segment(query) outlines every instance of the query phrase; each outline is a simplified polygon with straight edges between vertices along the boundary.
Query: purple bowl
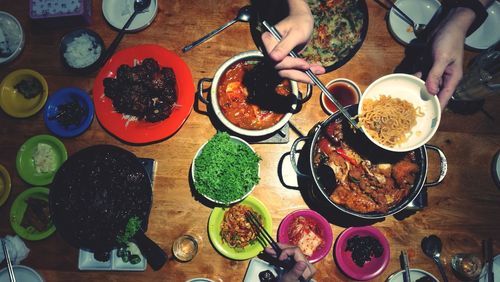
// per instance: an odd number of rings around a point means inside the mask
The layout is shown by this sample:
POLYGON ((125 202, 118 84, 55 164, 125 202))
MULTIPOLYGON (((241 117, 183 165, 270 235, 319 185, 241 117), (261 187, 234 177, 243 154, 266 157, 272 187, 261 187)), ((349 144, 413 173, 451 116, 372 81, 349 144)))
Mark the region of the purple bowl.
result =
POLYGON ((364 227, 351 227, 346 229, 337 239, 335 246, 335 250, 334 257, 339 268, 348 276, 356 280, 369 280, 381 274, 387 266, 390 260, 390 251, 389 244, 385 236, 377 229, 370 226, 364 227), (352 251, 346 251, 347 240, 356 235, 361 236, 371 236, 378 240, 385 250, 379 258, 373 257, 361 267, 355 264, 351 257, 352 251))
POLYGON ((324 241, 324 244, 316 249, 313 254, 309 258, 309 263, 315 263, 319 261, 325 257, 329 252, 332 247, 333 243, 333 233, 330 225, 328 221, 322 216, 318 213, 312 210, 306 209, 295 211, 289 214, 281 221, 278 232, 278 242, 286 244, 291 244, 288 235, 288 230, 290 225, 296 217, 302 216, 313 221, 317 223, 322 231, 322 237, 324 241))

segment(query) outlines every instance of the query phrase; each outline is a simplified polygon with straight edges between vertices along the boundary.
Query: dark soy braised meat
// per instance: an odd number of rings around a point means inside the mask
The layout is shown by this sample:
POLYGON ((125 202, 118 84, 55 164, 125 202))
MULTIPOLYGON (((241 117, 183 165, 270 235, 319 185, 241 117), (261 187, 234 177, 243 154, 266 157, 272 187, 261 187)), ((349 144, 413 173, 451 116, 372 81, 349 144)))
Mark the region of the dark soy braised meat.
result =
POLYGON ((160 67, 156 61, 152 58, 148 58, 143 60, 142 64, 131 67, 127 65, 122 65, 118 68, 116 78, 107 77, 104 81, 105 95, 113 101, 113 105, 116 111, 120 113, 137 117, 140 120, 144 120, 150 122, 156 122, 164 120, 170 115, 177 99, 175 74, 171 68, 164 67, 160 67))

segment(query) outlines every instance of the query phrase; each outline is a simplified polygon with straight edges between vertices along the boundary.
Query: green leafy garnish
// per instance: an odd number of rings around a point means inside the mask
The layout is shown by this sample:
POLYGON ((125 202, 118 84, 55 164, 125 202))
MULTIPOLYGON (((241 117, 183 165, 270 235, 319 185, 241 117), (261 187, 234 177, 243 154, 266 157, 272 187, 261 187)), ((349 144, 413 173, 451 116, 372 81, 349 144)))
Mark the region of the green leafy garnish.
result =
POLYGON ((204 147, 201 153, 195 160, 195 169, 194 174, 195 182, 195 186, 198 192, 207 197, 220 202, 227 204, 242 197, 255 185, 259 182, 258 169, 258 164, 261 158, 244 144, 234 140, 226 133, 217 133, 204 147))
POLYGON ((125 245, 129 243, 131 238, 135 235, 138 230, 140 229, 141 221, 137 216, 136 216, 129 218, 125 229, 123 233, 117 236, 117 242, 120 244, 125 245))

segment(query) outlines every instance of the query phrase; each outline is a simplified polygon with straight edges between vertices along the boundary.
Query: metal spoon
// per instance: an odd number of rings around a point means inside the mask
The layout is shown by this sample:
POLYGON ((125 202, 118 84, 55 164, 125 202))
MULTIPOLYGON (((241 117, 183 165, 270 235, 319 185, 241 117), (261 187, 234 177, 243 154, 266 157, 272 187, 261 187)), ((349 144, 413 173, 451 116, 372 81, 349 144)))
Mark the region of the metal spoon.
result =
POLYGON ((425 29, 426 28, 426 24, 417 24, 407 15, 398 7, 390 0, 386 2, 389 2, 392 7, 396 10, 400 17, 409 24, 413 27, 413 31, 416 37, 418 38, 425 29))
POLYGON ((434 260, 437 265, 442 277, 444 282, 448 282, 448 281, 444 268, 440 259, 442 244, 440 238, 435 235, 431 235, 422 239, 421 245, 422 249, 426 255, 434 260))
POLYGON ((115 51, 123 37, 126 32, 126 30, 130 25, 138 14, 143 12, 150 6, 151 2, 151 0, 134 0, 134 11, 132 15, 131 15, 123 27, 119 32, 116 37, 106 51, 101 59, 101 61, 100 65, 103 65, 115 51))
POLYGON ((247 22, 250 20, 251 16, 251 6, 248 5, 243 7, 238 11, 237 17, 223 25, 217 29, 209 33, 203 37, 192 43, 186 46, 181 50, 184 52, 186 52, 206 41, 217 34, 233 24, 239 21, 240 22, 247 22))

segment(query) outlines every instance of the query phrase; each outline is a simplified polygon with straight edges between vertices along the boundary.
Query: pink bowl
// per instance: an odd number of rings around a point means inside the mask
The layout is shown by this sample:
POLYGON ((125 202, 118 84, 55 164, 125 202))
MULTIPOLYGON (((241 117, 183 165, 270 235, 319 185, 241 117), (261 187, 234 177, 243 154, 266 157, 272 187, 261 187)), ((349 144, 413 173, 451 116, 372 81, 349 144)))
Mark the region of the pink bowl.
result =
POLYGON ((317 223, 322 231, 323 238, 324 242, 323 246, 318 247, 315 251, 309 258, 309 263, 315 263, 319 261, 325 257, 328 253, 332 247, 333 243, 333 233, 330 225, 328 221, 322 216, 318 213, 312 210, 305 209, 295 211, 289 214, 281 221, 278 232, 278 242, 286 244, 290 244, 290 240, 288 236, 288 231, 289 227, 296 217, 302 216, 313 221, 317 223))
POLYGON ((376 228, 369 226, 363 227, 351 227, 346 229, 337 239, 335 246, 335 253, 334 257, 339 268, 347 275, 356 280, 369 280, 381 274, 387 266, 390 260, 390 251, 389 244, 385 236, 376 228), (377 258, 373 257, 361 267, 355 264, 351 256, 352 252, 346 250, 347 241, 356 235, 363 237, 366 236, 371 236, 378 240, 384 249, 384 250, 381 256, 377 258))

